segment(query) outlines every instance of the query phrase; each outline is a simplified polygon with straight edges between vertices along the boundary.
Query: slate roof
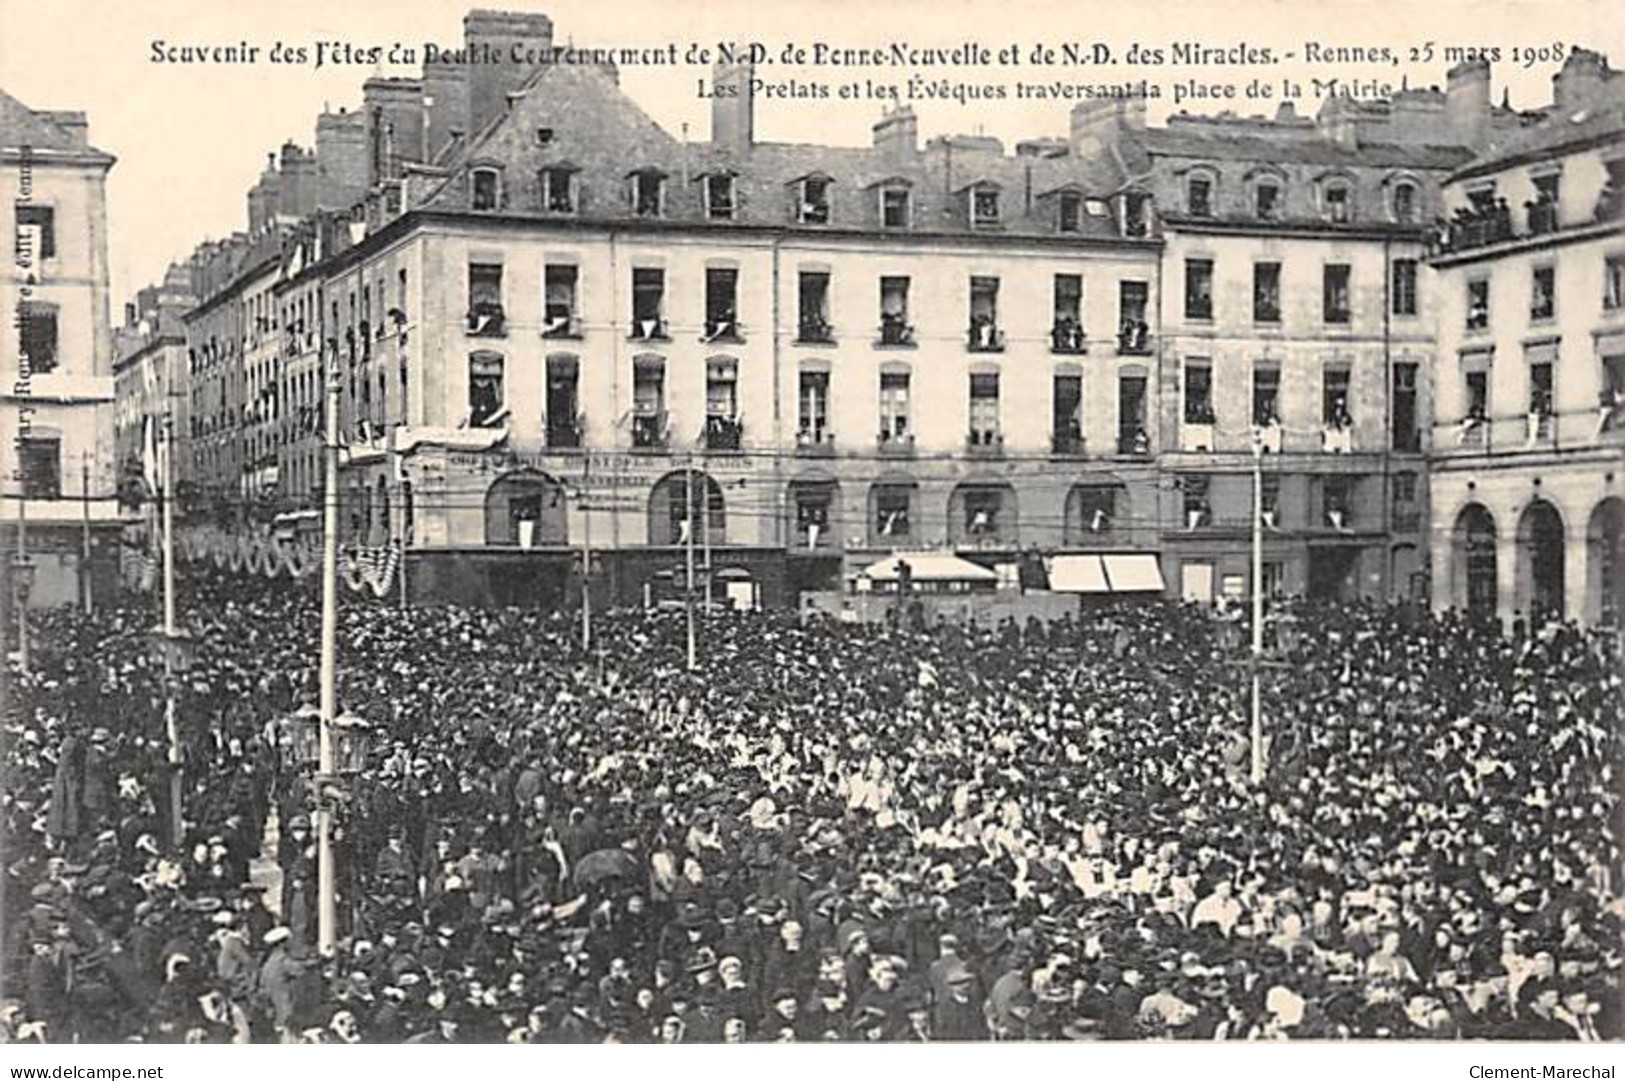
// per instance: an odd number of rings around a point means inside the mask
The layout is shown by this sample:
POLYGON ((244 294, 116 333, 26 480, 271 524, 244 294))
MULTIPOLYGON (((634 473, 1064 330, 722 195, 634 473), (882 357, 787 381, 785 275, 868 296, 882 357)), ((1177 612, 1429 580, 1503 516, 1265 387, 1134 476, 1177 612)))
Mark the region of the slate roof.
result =
POLYGON ((1338 167, 1454 169, 1469 159, 1471 153, 1461 146, 1363 142, 1356 148, 1344 147, 1324 137, 1314 128, 1262 135, 1219 127, 1201 131, 1182 127, 1135 130, 1132 134, 1146 153, 1153 155, 1219 160, 1276 162, 1338 167))
POLYGON ((72 135, 16 98, 0 89, 0 148, 15 150, 26 144, 34 150, 45 150, 105 158, 110 157, 96 148, 87 149, 77 146, 72 135))
POLYGON ((1625 76, 1616 76, 1606 82, 1598 97, 1583 107, 1555 111, 1540 123, 1515 133, 1489 153, 1471 161, 1452 175, 1452 181, 1490 174, 1520 163, 1557 157, 1568 151, 1607 141, 1625 144, 1625 76))
MULTIPOLYGON (((635 170, 654 169, 667 174, 664 220, 715 226, 877 230, 880 226, 880 201, 871 189, 883 182, 901 180, 911 188, 912 234, 1058 236, 1055 191, 1069 185, 1092 196, 1108 197, 1117 187, 1116 173, 1106 164, 1069 158, 1041 159, 932 145, 907 155, 873 148, 759 142, 743 153, 709 142, 684 143, 663 130, 602 71, 590 66, 559 64, 541 68, 505 115, 472 139, 453 167, 453 175, 421 205, 430 210, 468 210, 470 170, 484 163, 503 166, 504 213, 544 217, 538 175, 544 167, 568 164, 578 170, 578 219, 630 219, 625 177, 635 170), (832 219, 827 227, 797 224, 798 180, 814 174, 829 178, 832 219), (735 175, 735 212, 732 221, 707 221, 704 212, 701 178, 723 170, 735 175), (979 183, 997 184, 1001 191, 1001 223, 996 227, 971 229, 965 190, 979 183), (552 131, 547 143, 537 138, 540 128, 552 131)), ((1118 236, 1110 217, 1083 215, 1079 238, 1118 236)))

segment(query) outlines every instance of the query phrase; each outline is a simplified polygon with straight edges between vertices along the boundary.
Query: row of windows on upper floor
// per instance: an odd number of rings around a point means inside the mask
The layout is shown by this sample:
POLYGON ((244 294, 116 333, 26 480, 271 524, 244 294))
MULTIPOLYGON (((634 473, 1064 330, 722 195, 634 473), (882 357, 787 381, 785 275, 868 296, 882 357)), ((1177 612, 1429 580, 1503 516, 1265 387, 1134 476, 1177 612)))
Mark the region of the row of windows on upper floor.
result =
MULTIPOLYGON (((508 327, 503 296, 503 264, 475 261, 469 263, 467 331, 471 336, 505 336, 508 327)), ((542 335, 553 338, 581 337, 579 271, 573 264, 549 264, 544 270, 542 335)), ((706 268, 702 342, 743 342, 744 338, 738 311, 739 269, 713 266, 706 268)), ((632 268, 630 338, 645 341, 670 341, 665 270, 657 267, 632 268)), ((1084 282, 1081 274, 1053 274, 1049 337, 1053 353, 1084 353, 1087 347, 1083 316, 1084 282)), ((1005 334, 1000 312, 1000 277, 973 275, 968 280, 966 347, 973 352, 999 352, 1005 347, 1005 334)), ((831 308, 832 275, 827 271, 800 271, 798 277, 797 340, 806 344, 835 345, 831 308)), ((890 275, 878 278, 878 345, 906 347, 916 344, 916 330, 911 318, 912 279, 908 276, 890 275)), ((1119 280, 1116 344, 1121 354, 1149 353, 1149 285, 1145 280, 1119 280)), ((359 341, 366 342, 366 326, 359 341)))
MULTIPOLYGON (((834 179, 816 172, 787 184, 787 220, 796 224, 816 226, 839 225, 834 179)), ((585 193, 578 166, 558 163, 537 171, 532 208, 551 215, 572 216, 583 213, 585 193)), ((660 219, 668 216, 668 175, 659 169, 645 168, 628 173, 620 207, 636 218, 660 219)), ((699 176, 700 210, 704 220, 720 222, 738 221, 743 208, 736 174, 718 170, 699 176)), ((985 180, 970 186, 960 193, 964 225, 974 229, 996 229, 1005 224, 1007 213, 1001 186, 985 180)), ((878 224, 884 229, 907 230, 916 225, 912 184, 900 178, 874 186, 872 193, 878 224)), ((1110 221, 1110 206, 1106 200, 1089 197, 1078 191, 1060 190, 1053 199, 1053 227, 1057 233, 1081 233, 1088 218, 1110 221)), ((513 205, 503 167, 494 165, 477 165, 470 170, 469 206, 471 210, 495 212, 513 205)))
MULTIPOLYGON (((1474 182, 1466 188, 1466 204, 1457 208, 1431 239, 1434 254, 1451 253, 1516 239, 1550 234, 1575 223, 1565 220, 1562 207, 1561 171, 1547 162, 1530 176, 1531 197, 1523 202, 1521 234, 1513 209, 1499 192, 1495 179, 1474 182)), ((1618 221, 1625 213, 1625 156, 1605 163, 1605 181, 1591 209, 1590 222, 1618 221)))
MULTIPOLYGON (((1185 261, 1183 310, 1185 319, 1200 322, 1212 322, 1215 317, 1214 293, 1215 261, 1209 258, 1190 258, 1185 261)), ((1282 323, 1282 265, 1279 261, 1253 262, 1252 319, 1255 324, 1276 325, 1282 323)), ((1322 266, 1322 321, 1329 325, 1350 325, 1353 319, 1352 288, 1352 267, 1345 263, 1329 263, 1322 266)), ((1396 259, 1390 264, 1389 303, 1391 315, 1414 316, 1419 313, 1418 280, 1418 261, 1414 259, 1396 259)))
MULTIPOLYGON (((1538 346, 1528 349, 1525 365, 1525 392, 1520 411, 1502 419, 1523 420, 1526 445, 1533 446, 1547 442, 1556 434, 1558 361, 1554 347, 1538 346)), ((1477 352, 1464 357, 1462 369, 1462 415, 1456 419, 1458 447, 1486 447, 1497 414, 1491 395, 1493 381, 1489 352, 1477 352)), ((1625 353, 1605 353, 1596 358, 1597 404, 1593 417, 1581 419, 1592 426, 1591 436, 1594 440, 1625 425, 1625 353)))
MULTIPOLYGON (((1361 219, 1354 180, 1345 174, 1335 173, 1316 180, 1313 190, 1313 215, 1325 222, 1336 225, 1353 224, 1361 219)), ((1277 171, 1254 170, 1247 179, 1247 208, 1251 217, 1264 223, 1284 220, 1289 216, 1288 185, 1285 176, 1277 171)), ((1199 166, 1190 170, 1184 181, 1184 211, 1189 217, 1207 219, 1219 217, 1219 174, 1210 167, 1199 166)), ((1422 219, 1421 188, 1419 181, 1401 174, 1391 178, 1383 185, 1386 190, 1383 210, 1386 220, 1399 224, 1419 224, 1422 219)))
MULTIPOLYGON (((1528 319, 1534 323, 1550 322, 1556 318, 1557 280, 1555 265, 1547 263, 1533 266, 1530 271, 1530 301, 1528 319)), ((1465 281, 1465 327, 1469 332, 1486 331, 1491 327, 1490 278, 1486 275, 1474 275, 1465 281)), ((1604 256, 1601 310, 1606 313, 1625 311, 1625 254, 1604 256)))

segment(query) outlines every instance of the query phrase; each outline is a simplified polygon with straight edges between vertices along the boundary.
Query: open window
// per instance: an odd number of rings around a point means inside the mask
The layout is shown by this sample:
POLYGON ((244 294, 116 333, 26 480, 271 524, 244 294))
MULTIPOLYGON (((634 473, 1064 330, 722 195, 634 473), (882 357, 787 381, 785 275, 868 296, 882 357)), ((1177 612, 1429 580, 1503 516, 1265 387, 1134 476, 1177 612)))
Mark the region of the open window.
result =
POLYGON ((665 276, 663 268, 655 267, 635 267, 633 271, 632 300, 632 338, 639 340, 664 340, 668 337, 664 315, 664 298, 665 276))
POLYGON ((637 170, 628 175, 628 198, 633 215, 642 218, 659 218, 665 215, 665 188, 666 174, 653 168, 637 170))
POLYGON ((474 167, 470 173, 470 208, 476 211, 494 211, 500 209, 502 204, 502 176, 500 170, 493 167, 474 167))
POLYGON ((734 175, 726 172, 711 173, 703 178, 703 198, 706 217, 712 220, 734 220, 736 212, 736 188, 734 175))
POLYGON ((884 276, 880 280, 881 343, 885 345, 913 345, 913 328, 909 321, 909 306, 910 278, 906 276, 884 276))
POLYGON ((814 174, 803 178, 798 183, 798 199, 797 220, 803 224, 824 225, 829 224, 832 218, 831 201, 831 178, 821 174, 814 174))
POLYGON ((543 210, 550 214, 571 215, 578 213, 578 169, 573 165, 561 164, 547 167, 540 171, 539 178, 543 210))
POLYGON ((572 264, 548 264, 544 271, 544 336, 556 338, 579 337, 579 329, 577 316, 579 268, 572 264))

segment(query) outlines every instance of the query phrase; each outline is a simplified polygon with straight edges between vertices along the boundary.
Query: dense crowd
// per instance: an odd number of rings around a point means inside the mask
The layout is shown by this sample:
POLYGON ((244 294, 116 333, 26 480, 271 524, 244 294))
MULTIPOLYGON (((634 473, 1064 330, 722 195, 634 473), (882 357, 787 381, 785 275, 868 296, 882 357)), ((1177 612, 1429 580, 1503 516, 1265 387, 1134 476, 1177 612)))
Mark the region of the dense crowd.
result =
POLYGON ((1266 678, 1269 774, 1250 785, 1244 633, 1203 609, 1162 603, 1100 608, 1048 628, 800 624, 790 615, 729 614, 706 619, 700 670, 685 670, 681 615, 629 612, 600 617, 594 651, 581 650, 570 618, 529 612, 357 607, 342 613, 340 705, 375 725, 368 765, 336 786, 337 946, 330 958, 318 953, 312 784, 278 721, 316 699, 318 614, 308 595, 188 580, 197 657, 180 681, 184 844, 170 846, 163 670, 148 648, 151 611, 57 612, 37 621, 33 671, 8 698, 4 799, 4 1038, 49 1041, 659 1041, 1400 1038, 1621 1039, 1621 680, 1617 639, 1558 625, 1530 634, 1397 608, 1301 606, 1271 634, 1281 663, 1266 678))

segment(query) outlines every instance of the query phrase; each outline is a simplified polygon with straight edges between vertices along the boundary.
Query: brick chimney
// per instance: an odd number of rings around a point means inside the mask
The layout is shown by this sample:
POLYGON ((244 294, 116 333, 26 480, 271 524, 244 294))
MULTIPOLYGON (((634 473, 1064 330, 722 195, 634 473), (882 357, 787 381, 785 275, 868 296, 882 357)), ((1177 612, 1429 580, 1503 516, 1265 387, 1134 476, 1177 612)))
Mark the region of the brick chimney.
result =
POLYGON ((425 160, 425 127, 424 82, 419 79, 374 77, 363 84, 364 111, 368 147, 369 185, 398 177, 400 162, 421 162, 425 160))
POLYGON ((295 219, 303 218, 315 211, 317 202, 317 173, 315 156, 290 141, 284 144, 280 152, 280 170, 278 215, 295 219))
POLYGON ((1610 75, 1610 70, 1606 57, 1596 52, 1574 46, 1559 72, 1553 76, 1553 102, 1559 112, 1567 113, 1586 106, 1597 98, 1610 75))
POLYGON ((910 106, 901 106, 887 112, 872 127, 872 140, 874 149, 891 160, 906 160, 918 153, 918 120, 910 106))
POLYGON ((1451 68, 1447 74, 1446 99, 1445 111, 1451 134, 1459 144, 1478 150, 1487 147, 1490 131, 1491 107, 1491 68, 1489 60, 1481 58, 1464 62, 1451 68))
POLYGON ((539 64, 535 59, 551 53, 554 26, 548 17, 539 13, 474 10, 464 18, 464 39, 467 56, 468 117, 466 134, 472 137, 506 112, 510 94, 520 89, 539 64))
POLYGON ((713 85, 711 139, 713 145, 729 149, 737 153, 747 153, 754 143, 754 116, 753 65, 747 58, 731 63, 718 62, 713 69, 713 85))
POLYGON ((1099 99, 1076 104, 1070 112, 1069 141, 1072 157, 1088 157, 1100 154, 1115 143, 1119 136, 1126 130, 1142 130, 1146 127, 1147 111, 1146 99, 1141 97, 1099 99))
POLYGON ((467 134, 469 92, 467 73, 463 65, 447 60, 440 60, 433 64, 425 63, 423 71, 424 139, 425 161, 433 161, 455 137, 467 134))
POLYGON ((319 209, 347 210, 363 199, 369 185, 369 148, 364 114, 350 113, 341 107, 338 113, 324 112, 317 117, 316 156, 318 182, 317 205, 319 209))
POLYGON ((280 179, 277 169, 277 158, 275 153, 270 153, 266 166, 259 179, 246 195, 250 235, 257 235, 265 230, 276 218, 279 212, 280 194, 280 179))

